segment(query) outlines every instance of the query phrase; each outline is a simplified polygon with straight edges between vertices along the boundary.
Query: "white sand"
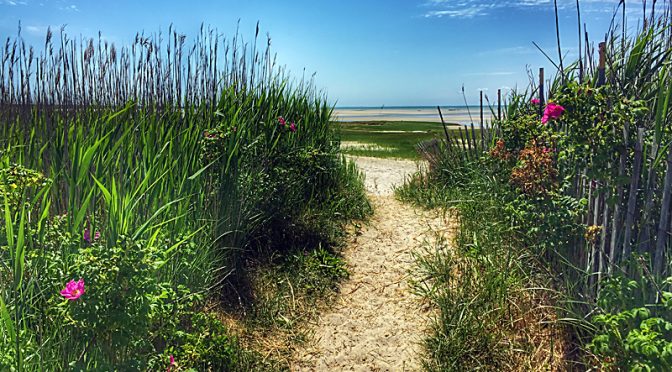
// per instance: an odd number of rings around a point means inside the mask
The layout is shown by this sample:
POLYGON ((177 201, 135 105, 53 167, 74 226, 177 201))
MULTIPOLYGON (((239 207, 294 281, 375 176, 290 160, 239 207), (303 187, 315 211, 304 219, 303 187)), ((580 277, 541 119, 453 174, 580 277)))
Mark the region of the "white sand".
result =
POLYGON ((394 187, 403 184, 406 179, 425 166, 424 162, 419 162, 407 160, 397 160, 368 157, 364 157, 348 156, 348 158, 353 160, 366 175, 365 183, 368 192, 372 194, 383 196, 389 196, 393 195, 394 187))
POLYGON ((340 146, 341 150, 363 150, 378 151, 382 151, 391 152, 397 149, 394 147, 390 147, 382 146, 375 144, 368 143, 355 141, 342 141, 340 146))
POLYGON ((360 235, 355 237, 343 253, 351 276, 341 287, 340 296, 333 308, 321 316, 314 328, 314 334, 304 349, 298 350, 291 369, 297 371, 416 371, 421 369, 422 347, 421 343, 433 312, 429 305, 411 293, 409 273, 415 265, 413 256, 434 233, 447 231, 445 222, 437 213, 421 211, 395 200, 391 191, 393 185, 403 182, 403 178, 417 169, 415 162, 357 157, 353 159, 367 175, 367 186, 370 192, 375 214, 368 225, 363 228, 360 235))

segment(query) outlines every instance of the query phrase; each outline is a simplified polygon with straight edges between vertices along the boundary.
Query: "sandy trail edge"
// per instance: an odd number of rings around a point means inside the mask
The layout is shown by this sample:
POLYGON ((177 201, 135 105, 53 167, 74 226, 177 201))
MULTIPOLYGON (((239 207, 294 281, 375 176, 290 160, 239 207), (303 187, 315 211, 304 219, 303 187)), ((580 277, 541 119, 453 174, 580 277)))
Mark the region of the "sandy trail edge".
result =
POLYGON ((411 293, 409 272, 414 268, 414 252, 418 252, 426 241, 433 239, 435 233, 447 231, 445 220, 435 212, 421 211, 395 200, 392 194, 392 185, 403 182, 404 177, 418 170, 414 162, 367 158, 353 158, 370 179, 367 185, 371 194, 370 198, 375 209, 375 213, 368 225, 363 228, 360 236, 356 236, 343 253, 349 266, 350 278, 341 286, 339 298, 330 310, 319 317, 312 336, 304 347, 297 351, 291 367, 292 371, 411 371, 420 370, 422 342, 432 311, 428 305, 411 293))
POLYGON ((404 183, 406 179, 419 170, 426 169, 426 163, 419 161, 388 159, 358 156, 347 156, 348 159, 355 162, 360 170, 366 174, 365 185, 369 194, 384 196, 392 196, 394 192, 394 186, 398 186, 404 183))

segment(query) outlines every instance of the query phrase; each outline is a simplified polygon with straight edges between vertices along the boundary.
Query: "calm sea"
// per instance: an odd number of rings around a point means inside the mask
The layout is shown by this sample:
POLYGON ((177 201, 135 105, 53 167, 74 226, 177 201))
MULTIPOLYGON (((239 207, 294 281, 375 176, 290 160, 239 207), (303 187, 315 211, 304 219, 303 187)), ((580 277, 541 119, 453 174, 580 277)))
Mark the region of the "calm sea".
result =
MULTIPOLYGON (((440 117, 436 106, 383 106, 381 107, 337 107, 335 110, 336 117, 341 121, 429 121, 440 122, 440 117)), ((478 124, 480 121, 480 108, 477 106, 441 106, 441 110, 444 120, 449 123, 455 123, 466 124, 473 123, 478 124)), ((484 108, 484 120, 490 120, 491 114, 489 108, 484 108)))

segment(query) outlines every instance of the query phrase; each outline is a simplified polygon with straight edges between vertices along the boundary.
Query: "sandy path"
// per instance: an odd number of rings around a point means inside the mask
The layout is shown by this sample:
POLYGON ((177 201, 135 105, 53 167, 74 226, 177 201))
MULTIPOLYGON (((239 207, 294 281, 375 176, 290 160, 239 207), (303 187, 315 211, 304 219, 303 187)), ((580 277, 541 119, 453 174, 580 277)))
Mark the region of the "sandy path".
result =
POLYGON ((425 165, 421 162, 406 160, 396 160, 368 157, 347 156, 348 158, 355 161, 360 169, 366 174, 365 182, 367 190, 370 194, 388 196, 393 195, 394 186, 403 184, 405 179, 417 171, 425 165))
POLYGON ((420 369, 421 342, 429 320, 430 308, 412 293, 409 284, 409 272, 415 267, 412 253, 418 250, 426 240, 434 236, 433 231, 445 231, 445 222, 435 213, 421 211, 395 200, 391 193, 392 185, 402 183, 405 176, 415 171, 416 163, 368 158, 355 158, 356 162, 371 180, 367 183, 375 212, 369 224, 362 229, 361 235, 355 237, 343 254, 349 265, 350 277, 341 287, 340 296, 335 305, 326 313, 321 315, 314 329, 314 335, 303 350, 298 351, 292 370, 299 371, 414 371, 420 369))

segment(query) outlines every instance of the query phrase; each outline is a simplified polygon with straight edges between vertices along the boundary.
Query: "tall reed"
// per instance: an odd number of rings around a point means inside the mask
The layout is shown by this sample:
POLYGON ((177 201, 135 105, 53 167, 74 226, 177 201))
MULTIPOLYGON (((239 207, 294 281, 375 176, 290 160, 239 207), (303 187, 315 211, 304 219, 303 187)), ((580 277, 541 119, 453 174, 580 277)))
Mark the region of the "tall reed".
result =
MULTIPOLYGON (((147 369, 165 368, 169 351, 182 358, 182 366, 220 369, 249 367, 232 340, 220 335, 204 347, 202 338, 188 336, 202 331, 199 309, 207 298, 222 296, 222 289, 237 283, 231 279, 243 275, 242 255, 263 245, 276 249, 287 243, 281 237, 300 233, 302 217, 330 199, 346 202, 349 207, 334 222, 365 214, 368 207, 356 173, 348 172, 338 153, 339 141, 330 123, 332 109, 310 80, 294 82, 276 65, 268 42, 258 48, 259 28, 250 45, 237 35, 227 41, 214 29, 203 26, 191 44, 171 26, 166 34, 138 34, 130 45, 119 47, 102 39, 71 39, 63 29, 48 32, 39 50, 27 45, 21 35, 7 40, 0 56, 0 189, 3 231, 0 240, 0 369, 147 369), (87 287, 81 301, 61 302, 58 292, 69 279, 85 278, 87 287)), ((322 220, 330 218, 327 207, 321 208, 322 220)))

